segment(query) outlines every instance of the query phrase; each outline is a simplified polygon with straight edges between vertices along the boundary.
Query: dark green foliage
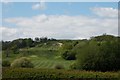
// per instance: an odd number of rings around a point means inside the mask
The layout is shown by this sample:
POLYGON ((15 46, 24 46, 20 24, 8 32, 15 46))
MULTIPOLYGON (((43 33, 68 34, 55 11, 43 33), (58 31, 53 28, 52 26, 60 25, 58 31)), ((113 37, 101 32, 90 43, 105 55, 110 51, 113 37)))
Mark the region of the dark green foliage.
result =
POLYGON ((10 57, 10 53, 14 52, 13 51, 9 49, 7 49, 7 50, 3 52, 6 56, 4 57, 10 57))
POLYGON ((99 36, 93 37, 91 37, 91 40, 101 41, 99 42, 103 41, 107 41, 112 40, 115 38, 113 35, 111 35, 104 34, 99 36))
POLYGON ((60 64, 57 64, 57 66, 56 64, 54 68, 57 69, 64 69, 64 66, 60 64))
POLYGON ((100 72, 84 71, 72 70, 52 69, 43 69, 27 68, 13 68, 15 69, 11 68, 3 68, 2 71, 3 69, 2 74, 2 78, 6 80, 19 78, 19 80, 49 80, 47 79, 52 80, 79 80, 77 79, 82 80, 115 80, 113 79, 118 80, 118 76, 119 78, 118 74, 120 73, 114 72, 100 72))
POLYGON ((101 59, 98 63, 98 64, 103 62, 103 65, 102 63, 101 67, 103 70, 104 71, 111 71, 109 70, 114 71, 120 70, 120 63, 119 65, 120 61, 120 42, 119 44, 118 39, 113 39, 115 40, 111 40, 106 42, 102 44, 101 43, 100 49, 100 53, 102 53, 97 56, 100 56, 104 59, 101 59), (103 66, 105 67, 102 67, 103 66))
POLYGON ((81 49, 79 52, 80 52, 79 56, 77 56, 78 60, 77 64, 79 67, 79 69, 92 70, 94 70, 95 60, 96 62, 95 58, 95 54, 96 55, 98 50, 98 46, 97 46, 96 42, 92 42, 88 44, 87 44, 83 47, 81 49))
POLYGON ((14 45, 11 50, 12 50, 14 54, 18 54, 19 52, 19 50, 17 46, 18 45, 14 45))
POLYGON ((7 50, 8 48, 9 46, 10 48, 10 43, 12 42, 8 41, 4 41, 6 42, 2 41, 2 50, 7 50))
POLYGON ((47 37, 43 37, 39 38, 40 37, 35 37, 35 43, 44 43, 50 41, 55 41, 57 40, 53 38, 49 39, 47 37))
POLYGON ((76 58, 76 53, 75 53, 71 51, 65 51, 62 53, 62 57, 67 60, 75 60, 76 58))
POLYGON ((2 50, 13 49, 13 50, 18 49, 25 48, 34 47, 39 44, 41 43, 45 43, 49 41, 55 41, 57 40, 52 38, 50 39, 46 38, 48 37, 42 37, 40 38, 36 37, 34 42, 33 39, 29 38, 21 39, 22 38, 11 41, 1 41, 2 45, 2 50))
POLYGON ((78 41, 73 42, 69 41, 71 42, 68 42, 62 46, 62 52, 61 56, 66 60, 75 60, 76 58, 76 53, 73 49, 78 43, 78 41))
POLYGON ((30 38, 26 39, 25 38, 26 46, 29 47, 33 47, 33 40, 30 38))
POLYGON ((119 46, 120 48, 120 42, 119 44, 118 38, 114 38, 114 39, 107 41, 98 42, 93 40, 89 41, 89 43, 87 44, 79 51, 80 53, 78 57, 78 61, 77 65, 79 66, 79 69, 89 70, 102 71, 115 71, 120 70, 120 63, 119 65, 120 61, 120 51, 119 46))
POLYGON ((10 67, 10 61, 6 60, 3 60, 2 63, 2 67, 10 67))
POLYGON ((13 49, 18 49, 27 47, 31 47, 35 46, 34 43, 34 42, 31 38, 28 38, 24 39, 18 39, 11 41, 4 41, 6 42, 2 41, 2 50, 13 49))
POLYGON ((30 60, 28 58, 24 57, 14 60, 11 64, 11 67, 18 68, 22 67, 23 68, 33 68, 34 67, 30 60))

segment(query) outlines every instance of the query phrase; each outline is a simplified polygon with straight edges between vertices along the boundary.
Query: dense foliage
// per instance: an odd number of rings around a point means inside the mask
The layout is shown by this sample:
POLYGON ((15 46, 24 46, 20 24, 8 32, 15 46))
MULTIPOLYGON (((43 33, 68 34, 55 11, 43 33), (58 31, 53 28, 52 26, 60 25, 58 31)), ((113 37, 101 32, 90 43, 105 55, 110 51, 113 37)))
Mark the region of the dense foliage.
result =
POLYGON ((77 54, 71 51, 65 51, 62 53, 62 57, 66 60, 75 60, 76 58, 75 54, 76 55, 77 54))
POLYGON ((5 67, 10 67, 10 63, 11 65, 10 61, 6 60, 3 60, 2 62, 2 66, 5 67))
POLYGON ((119 73, 117 72, 100 72, 86 71, 70 70, 65 70, 59 69, 61 70, 55 69, 38 69, 32 68, 34 69, 30 68, 13 68, 15 69, 11 68, 3 68, 3 72, 2 76, 4 80, 14 79, 17 80, 15 79, 24 80, 119 80, 119 73))
POLYGON ((72 49, 74 49, 74 47, 79 43, 75 41, 76 42, 69 42, 65 43, 62 47, 61 56, 66 60, 75 60, 76 58, 76 52, 72 49))
POLYGON ((11 41, 2 41, 2 50, 12 49, 15 50, 13 49, 18 49, 27 47, 31 47, 34 46, 34 42, 31 38, 28 38, 24 39, 18 39, 11 41))
POLYGON ((52 38, 50 39, 46 38, 48 37, 42 37, 40 38, 36 37, 35 40, 31 39, 32 38, 28 38, 22 39, 22 38, 11 41, 1 41, 2 43, 2 50, 7 50, 8 49, 15 50, 23 48, 35 47, 35 45, 37 45, 41 43, 44 43, 48 41, 53 41, 57 40, 52 38))
POLYGON ((114 37, 113 39, 113 37, 109 39, 107 38, 106 40, 106 36, 105 38, 104 36, 105 40, 98 37, 100 41, 99 42, 97 38, 97 42, 96 39, 91 39, 88 44, 87 42, 86 45, 83 46, 79 51, 80 55, 79 53, 77 57, 78 58, 77 62, 75 66, 77 67, 75 68, 86 70, 104 71, 116 71, 120 70, 120 48, 119 50, 120 44, 118 40, 120 39, 118 37, 114 37))

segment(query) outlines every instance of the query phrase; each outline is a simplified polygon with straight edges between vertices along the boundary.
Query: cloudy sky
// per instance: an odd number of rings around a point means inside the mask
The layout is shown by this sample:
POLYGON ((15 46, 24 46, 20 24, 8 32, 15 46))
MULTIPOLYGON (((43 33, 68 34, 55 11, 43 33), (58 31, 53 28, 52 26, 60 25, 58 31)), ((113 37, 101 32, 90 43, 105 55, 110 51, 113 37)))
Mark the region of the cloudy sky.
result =
POLYGON ((118 24, 117 20, 118 14, 117 8, 118 4, 117 2, 13 2, 11 3, 2 3, 2 25, 0 28, 2 31, 2 40, 11 40, 19 38, 24 38, 31 37, 31 38, 47 36, 48 38, 65 39, 78 39, 89 38, 92 36, 101 35, 105 33, 114 35, 118 35, 118 24))

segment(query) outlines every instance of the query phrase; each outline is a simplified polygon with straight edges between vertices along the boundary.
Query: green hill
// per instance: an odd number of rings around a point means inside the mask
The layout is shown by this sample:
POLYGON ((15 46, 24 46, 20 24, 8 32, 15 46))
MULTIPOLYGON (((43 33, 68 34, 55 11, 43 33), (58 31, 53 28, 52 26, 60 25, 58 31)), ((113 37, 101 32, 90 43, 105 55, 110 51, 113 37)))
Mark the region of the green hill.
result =
POLYGON ((63 45, 65 44, 58 41, 50 41, 45 43, 40 43, 34 47, 29 48, 25 48, 19 49, 19 53, 18 54, 14 54, 10 49, 9 53, 9 57, 6 57, 5 51, 3 51, 3 55, 2 56, 3 60, 9 60, 11 62, 16 59, 20 58, 21 57, 26 57, 30 58, 30 59, 34 65, 36 69, 37 68, 53 68, 57 65, 61 65, 64 66, 65 69, 69 69, 69 66, 75 61, 73 60, 68 61, 70 60, 64 60, 61 56, 61 49, 62 45, 63 45))
MULTIPOLYGON (((106 65, 106 62, 104 61, 108 60, 109 62, 108 64, 115 61, 115 59, 111 57, 115 57, 118 61, 119 62, 119 57, 118 52, 119 54, 118 46, 115 45, 119 43, 118 42, 119 37, 117 37, 110 35, 100 35, 102 36, 91 37, 91 39, 87 40, 88 39, 78 40, 64 40, 48 39, 45 37, 39 39, 38 37, 36 40, 32 40, 31 38, 21 39, 19 39, 11 41, 2 42, 2 58, 3 62, 5 60, 11 61, 9 62, 11 63, 16 59, 23 57, 25 57, 29 58, 32 62, 34 66, 34 68, 41 68, 54 69, 55 67, 55 66, 59 65, 65 68, 66 69, 70 69, 73 64, 76 69, 78 65, 79 69, 81 68, 79 66, 85 67, 85 69, 87 65, 90 64, 90 67, 98 64, 94 62, 98 60, 98 62, 100 61, 102 62, 98 65, 105 63, 106 65), (82 61, 83 62, 84 65, 81 65, 82 61), (99 55, 101 56, 103 57, 99 57, 99 55), (100 59, 103 58, 102 60, 100 59), (77 65, 74 64, 76 64, 77 62, 77 65), (86 66, 84 66, 85 64, 86 66), (94 59, 96 60, 93 60, 94 59), (78 62, 77 61, 78 59, 78 62), (90 61, 92 62, 89 62, 90 61)), ((94 68, 93 69, 94 71, 94 68)))

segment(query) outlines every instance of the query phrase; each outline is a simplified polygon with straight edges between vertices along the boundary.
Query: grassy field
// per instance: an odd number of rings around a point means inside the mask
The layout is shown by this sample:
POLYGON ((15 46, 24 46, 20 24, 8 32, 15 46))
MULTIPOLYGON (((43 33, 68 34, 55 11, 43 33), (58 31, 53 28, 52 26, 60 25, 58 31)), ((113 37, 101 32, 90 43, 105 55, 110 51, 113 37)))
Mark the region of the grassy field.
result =
POLYGON ((19 54, 14 54, 11 52, 9 56, 10 57, 6 57, 4 53, 2 56, 3 60, 7 59, 8 60, 11 62, 15 60, 16 59, 20 58, 21 57, 27 57, 31 60, 34 65, 35 68, 43 68, 52 69, 57 65, 62 65, 65 69, 69 69, 70 68, 69 66, 76 60, 64 60, 61 56, 60 49, 61 47, 55 42, 50 42, 46 44, 40 44, 35 47, 27 49, 21 49, 19 50, 19 54))
POLYGON ((36 58, 36 60, 32 60, 32 61, 35 66, 35 68, 51 68, 51 69, 55 67, 56 65, 60 65, 64 66, 65 69, 69 69, 70 64, 72 64, 70 63, 75 61, 69 61, 59 60, 55 60, 43 59, 39 60, 41 59, 37 60, 36 58))

